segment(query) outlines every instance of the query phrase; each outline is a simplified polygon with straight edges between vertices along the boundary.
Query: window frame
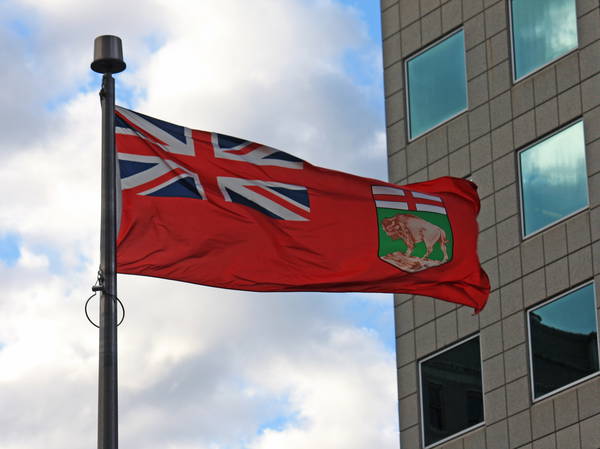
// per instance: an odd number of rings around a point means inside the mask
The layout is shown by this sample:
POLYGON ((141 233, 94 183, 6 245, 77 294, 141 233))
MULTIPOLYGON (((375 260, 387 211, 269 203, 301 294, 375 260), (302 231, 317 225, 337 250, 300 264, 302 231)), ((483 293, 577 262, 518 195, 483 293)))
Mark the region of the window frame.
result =
POLYGON ((418 361, 418 382, 419 396, 421 441, 423 449, 428 449, 440 445, 471 432, 475 429, 486 426, 485 388, 483 370, 483 359, 481 351, 481 342, 480 333, 478 332, 462 339, 448 346, 426 356, 418 361), (445 438, 428 445, 425 444, 425 428, 423 394, 423 389, 422 364, 427 361, 475 338, 479 338, 479 351, 481 374, 482 398, 482 403, 483 419, 481 422, 464 429, 445 438))
POLYGON ((530 379, 530 387, 532 403, 536 403, 555 395, 600 375, 600 362, 598 370, 593 373, 581 378, 538 397, 535 397, 534 380, 532 340, 531 336, 530 313, 544 306, 560 299, 575 291, 590 285, 594 286, 592 289, 596 322, 596 329, 598 352, 600 355, 600 336, 598 314, 598 304, 594 280, 593 278, 541 302, 526 310, 526 315, 528 338, 527 344, 530 379))
POLYGON ((466 43, 464 25, 450 31, 441 37, 432 42, 423 48, 408 56, 404 60, 403 66, 404 74, 405 98, 406 124, 406 134, 408 143, 412 142, 426 135, 436 129, 444 125, 469 110, 469 84, 467 68, 466 47, 466 43), (463 33, 463 45, 465 50, 463 53, 463 58, 465 70, 465 75, 466 87, 465 91, 466 95, 466 107, 455 114, 418 135, 412 137, 411 130, 411 119, 409 83, 408 68, 408 63, 437 45, 462 31, 463 33))
MULTIPOLYGON (((573 48, 565 53, 549 61, 532 71, 518 78, 516 76, 516 65, 515 56, 514 35, 513 10, 512 6, 513 0, 508 0, 508 13, 510 50, 511 72, 512 83, 513 85, 518 83, 541 71, 549 66, 566 57, 579 49, 579 32, 577 12, 576 14, 577 34, 577 45, 573 48)), ((576 4, 577 0, 573 0, 576 4)))
POLYGON ((545 231, 556 225, 561 223, 586 210, 590 209, 589 175, 587 167, 587 145, 585 139, 585 124, 582 116, 571 121, 530 143, 516 151, 517 165, 517 176, 518 190, 521 233, 521 240, 524 241, 545 231), (587 194, 588 192, 587 204, 583 207, 576 210, 555 221, 544 226, 528 234, 525 234, 525 223, 524 204, 522 178, 521 153, 522 153, 540 144, 581 121, 583 128, 583 137, 584 155, 586 164, 587 194))

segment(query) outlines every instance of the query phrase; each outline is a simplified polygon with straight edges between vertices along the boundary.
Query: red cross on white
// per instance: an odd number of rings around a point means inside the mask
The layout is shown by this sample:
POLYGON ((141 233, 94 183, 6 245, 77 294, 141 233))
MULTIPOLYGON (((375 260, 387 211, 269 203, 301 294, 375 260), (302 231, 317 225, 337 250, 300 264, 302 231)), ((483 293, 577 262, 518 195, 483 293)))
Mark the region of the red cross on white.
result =
POLYGON ((413 211, 417 211, 432 212, 446 215, 446 210, 443 202, 441 198, 433 195, 421 193, 416 191, 385 186, 372 186, 373 197, 378 208, 384 208, 413 211))

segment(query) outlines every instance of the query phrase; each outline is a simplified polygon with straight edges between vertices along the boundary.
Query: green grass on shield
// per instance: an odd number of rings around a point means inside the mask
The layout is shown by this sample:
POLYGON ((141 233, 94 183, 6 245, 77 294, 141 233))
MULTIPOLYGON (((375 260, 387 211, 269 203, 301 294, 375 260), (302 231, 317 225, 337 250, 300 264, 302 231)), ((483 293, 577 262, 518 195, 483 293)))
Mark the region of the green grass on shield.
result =
MULTIPOLYGON (((452 259, 453 242, 453 238, 450 225, 446 215, 429 212, 396 210, 396 209, 377 208, 379 237, 379 256, 381 257, 396 251, 405 252, 407 247, 402 239, 392 240, 385 232, 381 224, 383 219, 395 216, 399 214, 409 214, 417 216, 436 225, 445 231, 448 242, 447 247, 448 260, 452 259)), ((433 260, 443 260, 443 253, 440 247, 440 243, 438 241, 434 246, 429 258, 433 260)), ((423 257, 426 252, 426 248, 424 242, 420 242, 416 243, 411 256, 423 257)))

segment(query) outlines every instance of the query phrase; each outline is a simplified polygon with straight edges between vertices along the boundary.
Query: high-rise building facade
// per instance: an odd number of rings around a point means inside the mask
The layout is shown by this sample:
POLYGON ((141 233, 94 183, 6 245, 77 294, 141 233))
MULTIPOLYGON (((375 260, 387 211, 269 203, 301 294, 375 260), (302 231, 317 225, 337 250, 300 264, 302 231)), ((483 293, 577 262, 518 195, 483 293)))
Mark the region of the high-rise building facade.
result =
POLYGON ((470 179, 477 184, 481 200, 479 256, 493 288, 486 308, 477 316, 468 308, 425 297, 395 295, 400 436, 402 449, 439 447, 449 449, 600 449, 600 380, 598 356, 600 284, 600 0, 381 0, 389 180, 402 185, 448 175, 470 179))

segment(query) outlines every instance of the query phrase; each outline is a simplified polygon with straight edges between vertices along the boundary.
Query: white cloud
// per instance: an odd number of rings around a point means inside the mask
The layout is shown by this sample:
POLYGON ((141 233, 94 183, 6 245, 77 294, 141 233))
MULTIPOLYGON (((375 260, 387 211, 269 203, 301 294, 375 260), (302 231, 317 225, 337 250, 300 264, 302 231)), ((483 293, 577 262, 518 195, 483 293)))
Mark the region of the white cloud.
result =
POLYGON ((97 123, 100 117, 95 95, 90 94, 79 97, 61 109, 62 118, 53 130, 40 139, 39 143, 6 156, 0 167, 0 179, 10 194, 4 200, 9 202, 0 209, 0 231, 17 231, 31 246, 55 248, 54 252, 60 252, 59 259, 70 267, 80 264, 82 256, 95 253, 98 243, 99 215, 98 201, 99 195, 99 130, 91 123, 97 123))
POLYGON ((195 14, 175 3, 173 18, 176 28, 166 31, 171 40, 158 51, 147 65, 124 79, 128 83, 146 86, 146 98, 137 105, 143 111, 191 127, 218 131, 265 143, 300 156, 315 164, 381 177, 381 162, 378 170, 371 165, 365 166, 364 151, 375 146, 383 155, 383 141, 376 133, 380 118, 368 103, 368 99, 343 69, 343 60, 347 51, 366 45, 366 36, 354 14, 334 2, 285 0, 275 3, 270 1, 240 2, 230 0, 221 2, 202 2, 197 5, 195 14), (209 17, 213 19, 198 23, 197 17, 209 17))
MULTIPOLYGON (((0 94, 5 108, 0 117, 6 129, 0 141, 0 184, 5 192, 0 209, 0 231, 18 234, 21 254, 13 267, 0 264, 0 317, 0 447, 8 449, 70 449, 95 445, 98 332, 84 318, 83 307, 98 264, 100 131, 97 77, 89 71, 94 36, 113 33, 122 36, 128 71, 116 76, 119 93, 143 112, 187 126, 225 132, 273 145, 317 164, 382 177, 384 162, 381 113, 374 109, 365 86, 359 87, 343 67, 347 51, 374 52, 355 11, 328 0, 234 1, 125 1, 23 0, 3 3, 0 12, 31 27, 29 36, 5 30, 0 48, 15 64, 0 73, 2 84, 15 87, 0 94)), ((338 294, 258 294, 225 291, 148 278, 120 276, 118 290, 128 313, 119 334, 121 446, 185 449, 305 447, 332 448, 397 448, 395 361, 377 333, 353 322, 344 311, 338 294)), ((391 298, 381 295, 358 295, 379 304, 391 298)))
POLYGON ((306 345, 311 349, 298 359, 281 357, 273 365, 263 368, 270 376, 258 369, 257 379, 270 387, 284 391, 290 387, 291 406, 298 412, 298 422, 280 431, 268 429, 250 446, 254 449, 301 448, 312 446, 323 448, 357 448, 372 447, 389 448, 396 447, 397 437, 394 421, 395 405, 387 401, 387 397, 395 395, 395 378, 391 368, 394 364, 391 356, 378 348, 374 337, 367 332, 354 329, 337 328, 328 333, 326 342, 309 340, 306 345), (355 423, 350 432, 347 423, 355 423))

